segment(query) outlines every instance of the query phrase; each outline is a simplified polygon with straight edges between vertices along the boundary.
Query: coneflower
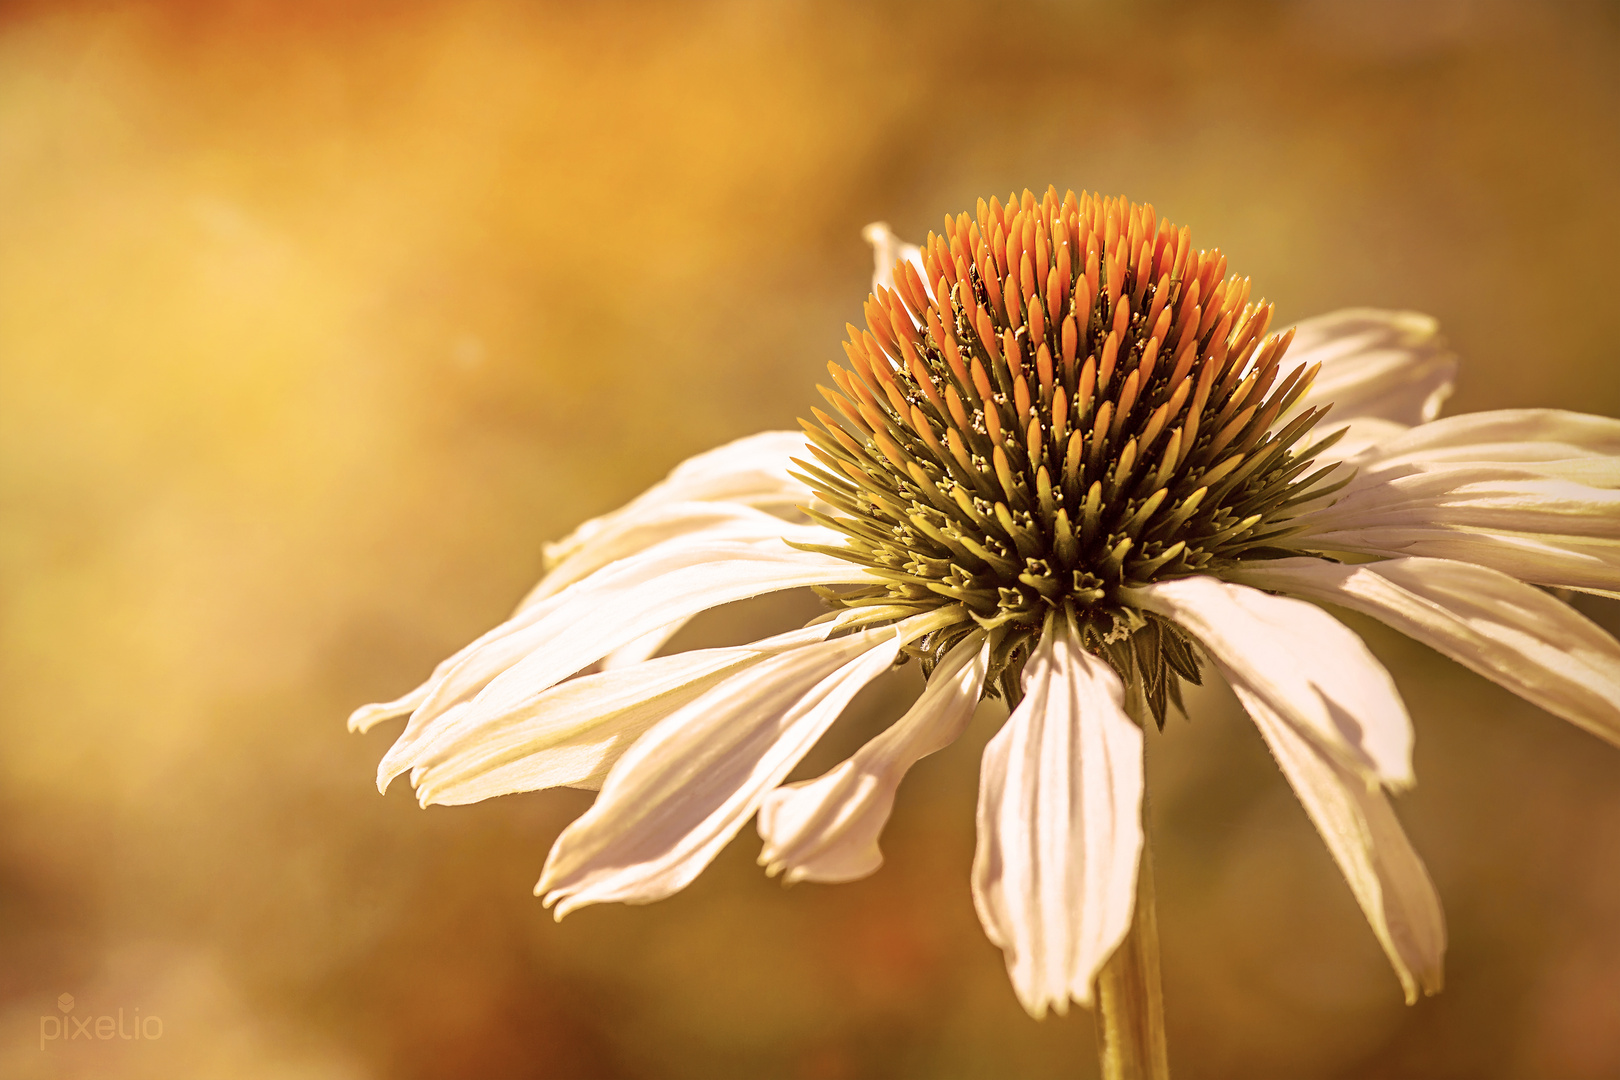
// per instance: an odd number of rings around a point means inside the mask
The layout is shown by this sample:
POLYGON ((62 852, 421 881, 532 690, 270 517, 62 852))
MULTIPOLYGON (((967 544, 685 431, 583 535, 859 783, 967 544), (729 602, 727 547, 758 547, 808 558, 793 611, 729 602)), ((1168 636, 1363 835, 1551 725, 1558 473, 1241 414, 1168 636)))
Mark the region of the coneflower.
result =
POLYGON ((1149 206, 1047 189, 953 216, 917 249, 872 226, 879 266, 863 329, 853 327, 804 434, 768 433, 695 457, 638 499, 547 549, 549 573, 512 618, 449 659, 412 695, 355 712, 351 728, 412 714, 379 768, 380 787, 408 769, 424 806, 560 785, 601 789, 596 803, 558 837, 536 890, 558 913, 599 901, 650 902, 682 888, 756 815, 766 869, 790 880, 851 881, 880 866, 878 839, 906 769, 959 736, 983 696, 1004 697, 1011 715, 983 752, 972 893, 987 935, 1004 951, 1014 991, 1032 1016, 1103 997, 1105 1072, 1164 1074, 1151 894, 1142 818, 1144 736, 1212 664, 1244 704, 1340 867, 1411 1000, 1440 988, 1445 935, 1439 902, 1385 795, 1412 784, 1410 720, 1389 677, 1356 635, 1314 604, 1319 601, 1368 613, 1612 743, 1620 743, 1620 644, 1538 585, 1617 596, 1620 567, 1620 421, 1535 408, 1436 419, 1456 368, 1429 319, 1408 313, 1347 310, 1272 334, 1272 306, 1149 206), (743 597, 810 586, 830 607, 812 626, 746 645, 654 656, 692 614, 743 597), (910 657, 929 675, 924 692, 904 716, 824 777, 783 782, 863 685, 910 657))

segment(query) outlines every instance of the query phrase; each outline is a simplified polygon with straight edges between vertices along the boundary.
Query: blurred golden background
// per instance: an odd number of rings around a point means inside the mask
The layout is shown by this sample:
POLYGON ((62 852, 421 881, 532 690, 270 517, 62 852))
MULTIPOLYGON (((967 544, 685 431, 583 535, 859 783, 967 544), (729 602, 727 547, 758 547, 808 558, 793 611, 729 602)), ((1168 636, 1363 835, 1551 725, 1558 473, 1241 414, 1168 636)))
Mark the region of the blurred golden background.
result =
MULTIPOLYGON (((373 768, 395 730, 346 735, 350 708, 397 694, 505 614, 538 575, 541 543, 634 494, 693 451, 803 415, 868 287, 862 224, 881 217, 915 237, 980 196, 1054 183, 1150 200, 1277 302, 1282 321, 1359 303, 1437 315, 1466 363, 1453 411, 1536 404, 1620 415, 1614 296, 1620 289, 1620 10, 1614 3, 1352 2, 699 3, 59 2, 0 6, 0 1076, 88 1078, 1085 1077, 1095 1070, 1089 1014, 1031 1022, 976 922, 967 890, 978 753, 1000 716, 987 705, 964 742, 919 766, 902 790, 881 873, 857 885, 784 887, 759 872, 750 828, 690 890, 650 908, 590 908, 557 925, 529 894, 552 838, 590 799, 566 790, 421 812, 403 781, 379 798, 373 768), (65 991, 80 1016, 160 1017, 161 1039, 41 1041, 65 991)), ((1224 690, 1205 692, 1148 747, 1172 1061, 1178 1077, 1614 1077, 1620 1068, 1620 753, 1392 633, 1355 621, 1401 684, 1416 719, 1419 787, 1398 806, 1440 889, 1452 929, 1446 992, 1411 1008, 1295 798, 1224 690)), ((805 769, 817 771, 896 711, 917 675, 908 669, 872 691, 805 769)), ((719 613, 683 638, 707 643, 805 618, 810 602, 792 598, 719 613)), ((1615 604, 1581 604, 1612 629, 1615 604)))

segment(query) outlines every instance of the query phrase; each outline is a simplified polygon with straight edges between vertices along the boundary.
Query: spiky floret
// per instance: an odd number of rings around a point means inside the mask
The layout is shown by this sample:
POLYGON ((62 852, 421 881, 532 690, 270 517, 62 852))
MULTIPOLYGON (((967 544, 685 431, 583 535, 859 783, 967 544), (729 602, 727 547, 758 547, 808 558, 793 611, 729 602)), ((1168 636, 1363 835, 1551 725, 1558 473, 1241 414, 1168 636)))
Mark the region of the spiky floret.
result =
POLYGON ((1161 724, 1166 700, 1178 701, 1177 676, 1197 680, 1195 653, 1173 627, 1124 603, 1120 590, 1275 553, 1296 507, 1319 496, 1330 467, 1311 472, 1312 457, 1326 445, 1294 449, 1326 409, 1306 409, 1272 429, 1310 385, 1317 367, 1281 370, 1292 333, 1269 334, 1272 306, 1251 298, 1248 278, 1227 277, 1221 252, 1191 249, 1189 230, 1158 220, 1151 205, 1049 189, 1040 201, 1029 191, 951 218, 923 244, 923 276, 905 260, 895 266, 894 289, 878 288, 865 304, 866 330, 848 326, 848 368, 829 362, 834 388, 818 387, 833 411, 812 410, 818 424, 803 422, 818 462, 800 461, 804 477, 835 513, 811 513, 846 536, 843 546, 818 549, 868 566, 882 584, 851 591, 822 591, 832 605, 917 611, 956 603, 971 618, 918 644, 927 663, 974 627, 996 630, 1001 688, 1013 697, 1021 660, 1052 607, 1071 607, 1090 646, 1144 692, 1161 724))

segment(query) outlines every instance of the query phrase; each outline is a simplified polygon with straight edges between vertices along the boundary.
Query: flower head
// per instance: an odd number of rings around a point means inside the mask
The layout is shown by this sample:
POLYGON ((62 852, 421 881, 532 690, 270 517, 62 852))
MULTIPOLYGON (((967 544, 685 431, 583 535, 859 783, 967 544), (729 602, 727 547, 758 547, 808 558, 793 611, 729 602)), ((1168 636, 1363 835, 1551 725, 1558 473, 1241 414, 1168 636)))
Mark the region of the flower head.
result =
POLYGON ((1271 551, 1293 533, 1302 504, 1330 491, 1331 464, 1312 471, 1313 459, 1337 438, 1309 439, 1327 406, 1301 403, 1321 365, 1283 365, 1293 332, 1267 336, 1273 308, 1250 297, 1249 279, 1227 278, 1221 252, 1193 250, 1188 229, 1157 220, 1152 207, 1048 192, 1043 201, 979 204, 977 219, 961 214, 892 272, 893 288, 878 285, 866 308, 867 331, 850 326, 845 349, 854 371, 828 365, 837 390, 821 389, 836 415, 813 409, 820 427, 806 425, 820 463, 804 465, 805 477, 839 513, 810 515, 846 536, 834 553, 868 566, 882 584, 825 595, 838 606, 882 602, 917 611, 958 604, 962 622, 925 643, 935 656, 975 628, 1005 628, 992 670, 1015 701, 1019 671, 1052 612, 1061 608, 1075 621, 1084 648, 1109 656, 1122 679, 1143 689, 1160 724, 1183 679, 1198 680, 1197 660, 1176 625, 1130 599, 1132 590, 1193 573, 1209 573, 1271 551))
POLYGON ((858 879, 881 865, 878 839, 906 770, 962 733, 982 696, 1005 696, 1011 713, 983 753, 972 891, 986 934, 1004 951, 1015 991, 1032 1015, 1090 1001, 1095 974, 1130 929, 1141 848, 1144 734, 1209 662, 1234 689, 1329 847, 1411 999, 1439 988, 1445 933, 1437 895, 1385 796, 1412 783, 1410 722, 1392 681, 1357 637, 1316 603, 1366 612, 1613 743, 1620 743, 1620 643, 1537 585, 1620 596, 1620 421, 1548 410, 1513 410, 1436 420, 1456 367, 1426 317, 1350 310, 1271 334, 1272 308, 1148 206, 1047 190, 957 215, 917 249, 872 226, 879 264, 864 331, 853 327, 807 434, 767 433, 699 455, 639 498, 547 549, 548 574, 509 620, 443 663, 418 691, 350 718, 355 729, 411 713, 379 769, 380 787, 408 770, 422 802, 459 803, 556 785, 601 788, 596 804, 559 836, 536 891, 561 914, 589 902, 657 900, 687 885, 752 817, 764 841, 761 864, 791 881, 858 879), (829 613, 808 627, 737 647, 655 655, 692 614, 739 598, 808 585, 828 601, 829 613), (786 784, 788 775, 863 686, 908 656, 921 660, 928 684, 907 713, 825 776, 786 784))

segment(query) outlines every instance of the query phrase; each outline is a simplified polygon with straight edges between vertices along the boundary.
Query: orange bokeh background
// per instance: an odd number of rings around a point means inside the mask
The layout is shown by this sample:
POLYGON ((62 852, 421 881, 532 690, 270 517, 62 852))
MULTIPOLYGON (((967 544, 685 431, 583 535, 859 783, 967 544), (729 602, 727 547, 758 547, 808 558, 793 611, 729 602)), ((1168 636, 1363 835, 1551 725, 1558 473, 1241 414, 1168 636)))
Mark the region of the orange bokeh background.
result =
MULTIPOLYGON (((1001 716, 987 705, 962 743, 920 765, 902 789, 881 873, 853 886, 784 888, 759 872, 751 829, 687 892, 651 907, 587 909, 556 925, 529 893, 552 838, 590 799, 568 790, 420 811, 403 781, 380 798, 371 779, 390 734, 346 735, 348 710, 414 686, 436 661, 502 618, 539 572, 541 543, 634 494, 687 455, 739 434, 793 425, 864 296, 871 262, 858 230, 879 217, 914 237, 981 196, 1052 183, 1148 200, 1253 279, 1286 321, 1349 304, 1414 308, 1437 315, 1465 364, 1453 411, 1534 404, 1620 415, 1613 302, 1620 285, 1620 20, 1612 3, 1185 2, 540 4, 483 3, 10 3, 0 7, 0 1074, 9 1077, 793 1077, 1078 1077, 1095 1070, 1090 1016, 1029 1020, 977 925, 967 890, 978 752, 1001 716), (82 1017, 134 1011, 162 1018, 160 1041, 39 1041, 65 991, 82 1017)), ((1352 619, 1401 684, 1416 721, 1419 787, 1398 808, 1438 884, 1452 929, 1446 992, 1411 1008, 1304 814, 1225 690, 1208 689, 1148 747, 1172 1061, 1178 1077, 1608 1077, 1620 1072, 1620 753, 1379 626, 1352 619)), ((916 692, 911 669, 875 687, 804 768, 824 769, 916 692)), ((814 605, 791 597, 717 612, 682 638, 705 644, 792 624, 814 605)), ((1615 604, 1582 600, 1581 608, 1614 629, 1615 604)))

